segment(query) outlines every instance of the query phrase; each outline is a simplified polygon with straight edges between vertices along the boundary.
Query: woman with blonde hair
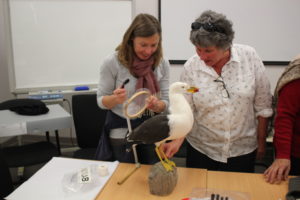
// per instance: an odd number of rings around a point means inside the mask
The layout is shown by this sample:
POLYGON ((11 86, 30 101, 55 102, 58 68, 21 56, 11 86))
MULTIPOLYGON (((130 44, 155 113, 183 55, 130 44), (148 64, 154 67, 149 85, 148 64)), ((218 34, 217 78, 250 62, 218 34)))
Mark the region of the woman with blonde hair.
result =
MULTIPOLYGON (((159 21, 151 15, 147 14, 138 14, 135 18, 125 33, 121 44, 117 47, 115 52, 104 60, 100 70, 100 76, 97 94, 97 101, 100 108, 109 110, 107 116, 105 127, 100 140, 96 154, 96 159, 103 160, 117 160, 121 162, 132 162, 134 161, 132 152, 127 152, 128 146, 125 138, 128 131, 127 124, 123 111, 123 103, 140 88, 146 88, 150 91, 152 95, 148 100, 148 113, 160 113, 166 110, 168 106, 169 70, 169 62, 162 57, 162 48, 161 27, 159 21), (103 145, 110 148, 103 150, 103 145), (127 80, 126 85, 122 84, 127 80), (107 140, 103 140, 106 136, 107 140)), ((158 161, 154 149, 154 145, 150 145, 140 144, 137 150, 141 163, 152 164, 158 161)), ((145 115, 135 120, 131 120, 132 129, 151 116, 145 115)))

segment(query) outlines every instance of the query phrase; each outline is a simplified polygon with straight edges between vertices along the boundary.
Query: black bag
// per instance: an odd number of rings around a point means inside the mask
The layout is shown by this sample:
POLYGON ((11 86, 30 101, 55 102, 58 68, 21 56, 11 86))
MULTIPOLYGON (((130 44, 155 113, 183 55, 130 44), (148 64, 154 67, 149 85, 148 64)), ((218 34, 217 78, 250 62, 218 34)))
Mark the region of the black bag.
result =
POLYGON ((45 103, 40 100, 34 99, 11 99, 13 100, 8 100, 1 103, 0 106, 0 110, 4 110, 8 109, 17 113, 21 115, 38 115, 48 113, 49 110, 45 103))
POLYGON ((111 147, 109 137, 109 133, 107 131, 103 130, 102 129, 102 133, 99 142, 96 152, 95 157, 96 160, 109 161, 114 161, 113 153, 111 147))

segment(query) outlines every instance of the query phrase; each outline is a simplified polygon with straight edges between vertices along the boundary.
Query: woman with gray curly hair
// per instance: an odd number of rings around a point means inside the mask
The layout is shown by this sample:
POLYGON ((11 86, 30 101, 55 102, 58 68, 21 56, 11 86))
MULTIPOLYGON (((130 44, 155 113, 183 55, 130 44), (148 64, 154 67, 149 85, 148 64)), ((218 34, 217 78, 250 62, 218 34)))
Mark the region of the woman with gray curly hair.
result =
MULTIPOLYGON (((268 118, 272 115, 270 85, 265 73, 264 65, 254 49, 250 46, 232 43, 234 36, 234 32, 232 28, 232 23, 222 14, 209 10, 202 13, 191 25, 190 40, 195 47, 197 53, 185 62, 183 71, 181 75, 181 80, 200 89, 199 93, 191 96, 186 96, 193 110, 195 120, 193 130, 186 136, 187 144, 187 155, 186 166, 190 167, 205 168, 211 170, 246 172, 253 172, 256 157, 261 159, 265 152, 265 141, 267 133, 268 118)), ((172 157, 176 153, 185 139, 183 138, 167 143, 162 147, 168 157, 172 157)))

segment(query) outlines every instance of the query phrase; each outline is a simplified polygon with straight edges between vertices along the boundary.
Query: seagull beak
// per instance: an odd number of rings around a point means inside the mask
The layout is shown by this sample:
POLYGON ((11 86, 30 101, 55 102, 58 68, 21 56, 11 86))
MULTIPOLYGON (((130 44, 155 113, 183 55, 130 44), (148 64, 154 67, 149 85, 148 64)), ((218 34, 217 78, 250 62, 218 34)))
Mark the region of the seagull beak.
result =
POLYGON ((191 87, 187 89, 187 92, 191 93, 195 93, 199 91, 199 89, 195 87, 191 87))

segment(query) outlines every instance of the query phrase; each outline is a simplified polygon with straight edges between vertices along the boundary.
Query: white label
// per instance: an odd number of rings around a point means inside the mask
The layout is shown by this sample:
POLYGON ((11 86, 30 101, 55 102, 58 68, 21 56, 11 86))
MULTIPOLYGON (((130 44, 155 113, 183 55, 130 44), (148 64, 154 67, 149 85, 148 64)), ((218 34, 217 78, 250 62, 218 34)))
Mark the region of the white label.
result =
POLYGON ((91 181, 91 173, 90 168, 85 168, 81 169, 78 173, 78 182, 81 183, 90 183, 91 181))

